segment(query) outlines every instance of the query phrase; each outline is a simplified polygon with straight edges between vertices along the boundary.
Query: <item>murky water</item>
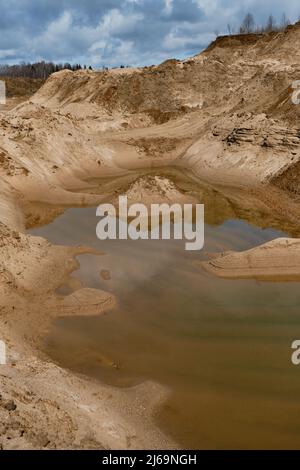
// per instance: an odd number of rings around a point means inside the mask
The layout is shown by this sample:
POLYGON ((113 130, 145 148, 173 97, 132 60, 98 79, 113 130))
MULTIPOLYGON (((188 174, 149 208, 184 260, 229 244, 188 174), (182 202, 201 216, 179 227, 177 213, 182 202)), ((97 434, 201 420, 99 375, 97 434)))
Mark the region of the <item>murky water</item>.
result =
POLYGON ((87 374, 113 385, 126 387, 151 378, 170 388, 170 398, 157 413, 156 421, 183 446, 191 448, 221 449, 240 448, 300 448, 300 369, 291 364, 291 342, 300 337, 300 291, 298 283, 266 283, 249 280, 234 281, 217 279, 205 273, 197 263, 206 258, 206 253, 233 249, 242 250, 283 235, 279 230, 257 228, 255 220, 264 220, 264 226, 279 226, 271 216, 247 212, 247 222, 225 215, 234 204, 210 191, 204 190, 207 209, 206 217, 205 249, 198 253, 186 252, 182 241, 97 241, 95 234, 97 220, 94 209, 69 209, 49 225, 30 232, 45 237, 54 243, 70 245, 83 244, 93 246, 106 253, 102 256, 82 255, 80 259, 81 269, 74 274, 87 286, 108 290, 116 295, 118 302, 116 309, 100 317, 63 318, 56 321, 44 345, 45 350, 58 363, 75 371, 87 374))

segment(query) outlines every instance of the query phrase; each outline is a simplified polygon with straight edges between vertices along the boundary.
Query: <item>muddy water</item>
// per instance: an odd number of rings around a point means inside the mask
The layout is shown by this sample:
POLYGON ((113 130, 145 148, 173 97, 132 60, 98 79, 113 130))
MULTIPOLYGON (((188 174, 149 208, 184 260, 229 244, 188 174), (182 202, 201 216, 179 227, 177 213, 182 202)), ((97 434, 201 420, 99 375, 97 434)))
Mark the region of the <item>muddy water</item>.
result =
MULTIPOLYGON (((206 274, 196 262, 206 258, 207 253, 234 249, 240 251, 285 234, 278 229, 279 222, 270 215, 246 211, 228 198, 206 188, 201 193, 206 201, 205 249, 198 253, 185 252, 183 243, 178 241, 113 241, 99 242, 95 236, 96 219, 94 208, 69 209, 52 223, 30 232, 45 237, 54 243, 70 245, 84 244, 96 247, 104 252, 103 256, 84 255, 80 257, 80 269, 74 274, 84 285, 111 291, 116 295, 119 307, 103 316, 86 318, 63 318, 56 321, 43 346, 51 358, 63 366, 120 387, 128 387, 148 379, 158 381, 170 390, 169 400, 158 411, 155 418, 160 426, 183 446, 191 448, 219 449, 242 448, 300 448, 300 369, 291 364, 291 342, 300 337, 300 291, 298 283, 266 283, 245 280, 235 281, 217 279, 206 274), (262 229, 257 226, 258 219, 267 228, 262 229), (236 215, 242 213, 247 220, 238 219, 236 215)), ((69 290, 63 287, 61 294, 66 294, 69 290)))

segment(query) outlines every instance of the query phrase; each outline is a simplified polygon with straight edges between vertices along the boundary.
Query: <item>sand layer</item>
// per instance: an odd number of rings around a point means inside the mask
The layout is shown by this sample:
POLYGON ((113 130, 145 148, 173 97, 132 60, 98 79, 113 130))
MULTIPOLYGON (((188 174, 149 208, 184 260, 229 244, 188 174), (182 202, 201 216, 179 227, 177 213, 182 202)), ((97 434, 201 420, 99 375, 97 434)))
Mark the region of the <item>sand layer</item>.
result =
POLYGON ((216 258, 201 264, 209 272, 223 278, 235 279, 252 278, 260 280, 279 281, 300 280, 299 266, 300 260, 300 239, 295 239, 281 238, 244 252, 235 252, 223 253, 221 256, 217 255, 216 258))

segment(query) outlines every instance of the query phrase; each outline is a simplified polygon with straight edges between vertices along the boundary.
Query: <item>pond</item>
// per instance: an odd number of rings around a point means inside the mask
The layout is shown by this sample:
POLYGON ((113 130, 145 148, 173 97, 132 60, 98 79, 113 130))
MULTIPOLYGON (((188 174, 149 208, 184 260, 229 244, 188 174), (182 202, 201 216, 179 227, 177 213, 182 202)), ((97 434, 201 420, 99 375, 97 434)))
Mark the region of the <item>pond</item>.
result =
MULTIPOLYGON (((99 241, 96 237, 96 208, 78 208, 68 209, 47 226, 29 230, 31 234, 42 236, 55 244, 76 245, 82 244, 97 248, 103 252, 103 256, 83 255, 79 257, 80 269, 73 274, 86 286, 111 291, 117 297, 117 308, 99 317, 71 317, 56 319, 42 347, 55 362, 76 372, 83 373, 118 387, 129 387, 147 380, 153 380, 167 387, 170 392, 169 398, 157 411, 155 421, 183 447, 201 449, 300 448, 300 370, 291 364, 291 342, 300 337, 300 291, 298 283, 261 282, 254 280, 227 280, 215 278, 204 271, 200 263, 209 253, 230 250, 244 250, 281 236, 285 236, 284 227, 270 215, 245 212, 237 206, 236 198, 232 201, 214 189, 201 188, 198 202, 205 202, 206 210, 205 241, 204 250, 197 252, 184 251, 184 241, 172 240, 127 240, 99 241)), ((60 290, 61 295, 69 293, 66 287, 60 290)))

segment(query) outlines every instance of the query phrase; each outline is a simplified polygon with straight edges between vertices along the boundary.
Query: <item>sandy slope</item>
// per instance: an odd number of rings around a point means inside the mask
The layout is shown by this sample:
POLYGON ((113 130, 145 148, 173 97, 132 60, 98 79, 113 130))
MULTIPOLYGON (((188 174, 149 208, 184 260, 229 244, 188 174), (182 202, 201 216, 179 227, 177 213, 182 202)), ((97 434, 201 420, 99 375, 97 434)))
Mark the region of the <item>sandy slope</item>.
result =
POLYGON ((78 285, 75 293, 65 297, 55 294, 57 288, 66 282, 68 274, 77 267, 74 255, 92 252, 87 248, 70 249, 63 247, 53 247, 43 239, 26 236, 10 230, 1 224, 0 229, 0 255, 2 261, 0 271, 1 323, 1 339, 7 342, 8 364, 0 367, 1 394, 0 399, 0 444, 3 449, 32 448, 118 448, 122 449, 151 447, 158 448, 162 445, 167 448, 174 446, 154 425, 152 419, 152 411, 167 395, 166 391, 156 384, 148 383, 127 391, 118 390, 92 381, 85 378, 78 378, 54 365, 36 353, 36 343, 40 335, 44 335, 52 318, 58 315, 98 315, 113 306, 115 301, 111 294, 93 289, 85 289, 78 285))
POLYGON ((300 239, 294 239, 282 238, 265 244, 258 247, 241 253, 235 252, 224 253, 223 255, 202 264, 208 272, 218 275, 219 277, 235 279, 250 278, 273 281, 300 280, 299 266, 300 262, 300 252, 299 247, 300 243, 300 239))
MULTIPOLYGON (((183 61, 170 60, 156 67, 105 72, 65 71, 54 74, 30 100, 0 115, 0 254, 1 334, 8 343, 11 366, 0 369, 0 381, 3 392, 0 402, 1 430, 0 442, 3 448, 102 447, 120 448, 141 447, 170 447, 174 445, 155 428, 150 415, 152 408, 167 393, 155 384, 146 384, 139 389, 121 392, 77 378, 49 363, 36 352, 35 345, 53 315, 93 312, 98 314, 113 304, 114 300, 108 293, 77 290, 76 297, 60 298, 55 292, 76 266, 74 250, 50 246, 46 241, 25 235, 25 227, 48 222, 66 206, 94 205, 114 195, 114 188, 95 196, 86 181, 90 178, 110 176, 121 177, 137 169, 173 166, 187 171, 198 178, 222 185, 224 197, 231 186, 243 214, 255 209, 262 214, 267 210, 294 227, 299 217, 299 185, 300 133, 297 127, 299 108, 291 103, 291 83, 300 76, 300 25, 296 25, 281 33, 220 38, 200 55, 183 61)), ((206 268, 215 274, 230 277, 253 277, 288 278, 300 275, 300 245, 297 240, 277 240, 266 246, 241 254, 227 254, 206 264, 206 268)), ((155 196, 146 177, 133 183, 129 190, 132 200, 155 196)), ((154 180, 156 193, 162 190, 168 200, 179 200, 183 196, 167 181, 154 180)))

